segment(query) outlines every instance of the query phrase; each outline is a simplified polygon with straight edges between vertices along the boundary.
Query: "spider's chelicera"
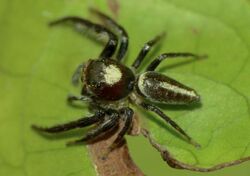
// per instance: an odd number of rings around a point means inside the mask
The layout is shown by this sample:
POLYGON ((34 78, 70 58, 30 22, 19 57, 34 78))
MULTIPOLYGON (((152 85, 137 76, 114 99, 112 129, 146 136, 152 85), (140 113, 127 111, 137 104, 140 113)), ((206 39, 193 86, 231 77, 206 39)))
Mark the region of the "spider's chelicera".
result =
POLYGON ((128 67, 121 63, 126 53, 128 46, 128 35, 124 28, 109 17, 99 11, 92 9, 91 11, 101 19, 105 26, 93 23, 85 19, 73 16, 64 17, 49 24, 53 26, 64 23, 69 23, 78 29, 87 28, 98 34, 104 35, 108 36, 108 41, 98 59, 91 59, 79 66, 73 75, 72 81, 75 86, 81 80, 83 86, 81 96, 68 96, 69 103, 77 100, 88 102, 94 112, 92 116, 86 117, 64 124, 53 126, 48 128, 40 127, 35 125, 31 126, 36 130, 49 133, 57 133, 66 131, 77 128, 93 125, 97 126, 91 130, 82 138, 78 140, 67 143, 70 144, 75 144, 92 140, 100 135, 117 127, 119 124, 120 119, 124 121, 123 126, 117 137, 114 141, 112 147, 117 146, 131 126, 134 112, 129 106, 130 103, 135 104, 148 111, 152 111, 163 119, 181 134, 192 144, 196 146, 199 145, 176 123, 165 114, 156 106, 149 102, 155 102, 169 104, 189 104, 200 101, 200 96, 192 89, 162 74, 155 72, 155 70, 162 61, 169 58, 184 57, 200 57, 191 53, 164 53, 154 59, 147 67, 145 72, 140 74, 136 72, 146 55, 150 51, 151 47, 157 43, 164 34, 159 35, 146 43, 137 56, 131 67, 128 67), (118 50, 115 56, 117 45, 119 44, 118 50), (118 38, 115 34, 119 36, 118 38))

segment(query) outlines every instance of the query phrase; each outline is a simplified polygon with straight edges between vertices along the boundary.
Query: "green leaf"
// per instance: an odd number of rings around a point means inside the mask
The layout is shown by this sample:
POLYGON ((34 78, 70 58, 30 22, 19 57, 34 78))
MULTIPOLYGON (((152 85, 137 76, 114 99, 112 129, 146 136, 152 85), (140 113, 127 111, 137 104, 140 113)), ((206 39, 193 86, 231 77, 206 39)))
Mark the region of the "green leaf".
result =
MULTIPOLYGON (((54 138, 43 137, 31 130, 31 124, 46 125, 51 125, 69 121, 80 117, 87 114, 86 109, 74 109, 69 107, 66 103, 66 97, 72 87, 70 81, 71 76, 73 71, 78 64, 82 62, 82 55, 90 50, 88 48, 96 48, 97 53, 99 48, 94 44, 76 35, 69 30, 57 29, 49 29, 47 25, 49 21, 59 16, 63 16, 79 9, 79 15, 84 16, 80 11, 87 13, 85 2, 73 2, 42 2, 24 1, 20 2, 16 0, 14 1, 0 1, 1 26, 0 77, 0 85, 1 89, 0 96, 1 125, 0 130, 0 175, 51 175, 55 176, 72 175, 96 175, 94 167, 89 157, 86 147, 66 147, 65 142, 81 136, 85 133, 83 132, 74 132, 60 135, 54 138), (84 51, 82 46, 86 46, 84 51)), ((94 49, 91 54, 95 54, 94 49)))
MULTIPOLYGON (((229 162, 232 164, 238 164, 249 159, 249 155, 250 149, 248 148, 250 137, 248 130, 250 123, 248 108, 248 106, 245 98, 235 90, 228 86, 211 80, 210 79, 190 74, 185 74, 187 75, 169 73, 169 75, 186 84, 195 87, 202 97, 202 107, 173 107, 165 108, 165 113, 170 115, 190 135, 202 146, 198 149, 191 145, 172 130, 158 118, 151 115, 147 115, 147 128, 151 133, 151 138, 153 138, 157 144, 163 146, 160 149, 162 152, 166 150, 170 153, 171 157, 181 162, 180 167, 192 170, 208 171, 226 167, 229 162), (244 158, 247 158, 241 161, 236 161, 244 158)), ((169 159, 167 155, 162 157, 169 159)))
POLYGON ((249 67, 249 44, 250 39, 249 20, 250 16, 249 2, 244 0, 234 1, 220 0, 216 1, 182 0, 169 0, 119 1, 119 7, 118 16, 114 16, 110 9, 110 1, 97 0, 93 1, 82 0, 66 1, 35 1, 1 0, 0 5, 0 36, 1 40, 0 55, 0 127, 0 175, 96 175, 85 147, 65 147, 65 142, 81 136, 85 133, 74 132, 52 138, 42 137, 30 129, 30 124, 50 125, 69 121, 87 114, 87 109, 74 109, 68 106, 65 100, 68 93, 78 94, 79 90, 73 89, 70 83, 72 73, 78 64, 91 58, 96 58, 101 50, 102 46, 74 32, 66 27, 48 28, 47 23, 56 18, 68 15, 76 15, 95 20, 88 12, 88 7, 95 7, 117 19, 128 31, 130 38, 129 52, 127 56, 126 64, 131 64, 143 44, 157 34, 166 31, 168 36, 162 43, 162 47, 157 52, 152 52, 147 60, 152 59, 159 53, 171 51, 186 51, 208 55, 209 59, 183 64, 183 59, 178 59, 164 62, 158 70, 196 89, 202 95, 202 106, 198 108, 166 107, 162 106, 165 112, 175 120, 196 140, 201 143, 202 148, 198 150, 194 148, 167 127, 164 122, 152 120, 155 116, 151 114, 144 114, 145 124, 151 132, 152 137, 166 149, 170 151, 172 156, 184 163, 204 168, 209 168, 224 162, 233 161, 250 156, 249 141, 249 103, 250 96, 249 67))
MULTIPOLYGON (((250 152, 249 143, 250 139, 249 130, 250 125, 249 102, 250 95, 248 91, 250 87, 249 77, 250 73, 249 64, 249 44, 250 34, 248 18, 250 17, 249 4, 243 0, 236 3, 221 0, 216 2, 204 1, 159 1, 155 1, 154 11, 149 13, 140 18, 151 20, 152 30, 156 30, 166 27, 168 36, 163 51, 191 51, 195 53, 206 54, 210 57, 205 60, 188 64, 182 64, 183 60, 179 59, 167 61, 161 65, 160 71, 197 90, 202 98, 202 106, 196 108, 192 107, 170 106, 161 106, 166 114, 173 118, 186 132, 202 145, 201 149, 197 149, 189 144, 174 132, 162 121, 158 117, 148 114, 143 113, 143 116, 149 116, 144 121, 145 126, 151 132, 151 137, 155 143, 160 144, 162 151, 166 150, 171 154, 171 158, 177 160, 183 164, 181 167, 187 169, 205 171, 217 169, 249 160, 250 152)), ((139 13, 145 14, 145 10, 139 13)), ((142 29, 147 27, 142 25, 142 29)))

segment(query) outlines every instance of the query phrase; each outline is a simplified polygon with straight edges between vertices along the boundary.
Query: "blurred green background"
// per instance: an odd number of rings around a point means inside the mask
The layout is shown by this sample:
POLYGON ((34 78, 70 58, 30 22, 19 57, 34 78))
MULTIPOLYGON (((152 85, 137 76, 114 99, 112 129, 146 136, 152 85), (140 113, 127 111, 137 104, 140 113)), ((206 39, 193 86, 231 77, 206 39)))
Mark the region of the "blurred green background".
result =
MULTIPOLYGON (((102 49, 101 45, 73 32, 68 28, 49 29, 46 23, 61 16, 76 15, 95 20, 88 12, 88 7, 95 7, 117 19, 128 31, 130 38, 130 45, 126 63, 131 64, 137 53, 146 41, 164 30, 169 34, 157 52, 170 51, 188 51, 196 53, 208 53, 210 59, 216 54, 218 61, 211 59, 205 62, 210 67, 194 67, 194 63, 176 67, 170 70, 179 73, 189 73, 196 72, 222 83, 230 84, 245 96, 248 101, 250 97, 249 88, 249 55, 250 27, 249 23, 250 15, 250 0, 220 0, 216 1, 204 0, 150 0, 138 1, 128 0, 124 1, 108 0, 56 0, 52 1, 46 0, 41 1, 25 0, 21 1, 15 0, 10 1, 0 0, 0 113, 0 175, 9 175, 13 176, 24 175, 59 176, 66 175, 77 176, 94 175, 94 170, 88 158, 85 147, 66 148, 64 144, 73 137, 79 137, 84 133, 74 132, 54 138, 45 139, 29 130, 32 123, 48 125, 70 120, 87 113, 86 109, 74 109, 66 105, 65 98, 70 91, 76 94, 80 91, 72 87, 70 81, 72 73, 78 64, 90 58, 96 57, 102 49), (211 37, 211 42, 206 43, 203 36, 211 37), (224 63, 219 64, 219 55, 224 63), (217 42, 216 48, 213 41, 217 42), (218 35, 221 41, 217 40, 218 35)), ((234 176, 232 175, 248 176, 250 172, 250 162, 245 163, 221 170, 209 173, 196 173, 184 170, 176 170, 169 167, 161 158, 158 152, 142 137, 127 137, 132 156, 139 167, 149 176, 160 176, 173 175, 177 176, 192 175, 234 176)))

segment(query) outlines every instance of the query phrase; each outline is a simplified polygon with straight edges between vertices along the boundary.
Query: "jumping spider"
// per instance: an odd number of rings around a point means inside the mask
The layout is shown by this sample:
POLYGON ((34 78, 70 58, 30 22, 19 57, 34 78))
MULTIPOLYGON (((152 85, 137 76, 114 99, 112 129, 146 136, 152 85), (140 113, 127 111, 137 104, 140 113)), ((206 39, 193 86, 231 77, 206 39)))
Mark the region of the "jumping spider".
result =
POLYGON ((120 118, 124 121, 124 125, 113 143, 112 147, 116 146, 123 138, 127 131, 130 129, 134 112, 129 106, 130 103, 135 104, 146 110, 153 112, 162 118, 187 139, 192 145, 199 146, 183 129, 165 114, 156 106, 147 102, 155 102, 169 104, 188 104, 200 101, 200 96, 192 89, 166 76, 154 71, 161 62, 167 58, 186 57, 194 57, 198 58, 200 56, 190 53, 164 53, 154 59, 147 67, 145 72, 140 74, 135 72, 153 45, 157 43, 164 34, 159 35, 146 43, 137 56, 131 67, 128 67, 121 63, 127 51, 128 45, 128 35, 124 28, 118 24, 113 19, 98 11, 91 8, 91 12, 101 19, 105 26, 99 25, 82 18, 74 16, 68 16, 49 23, 53 26, 64 23, 69 23, 79 29, 83 27, 88 29, 98 34, 105 35, 108 37, 108 41, 98 59, 89 59, 86 63, 79 65, 72 77, 73 84, 77 85, 80 79, 83 84, 81 96, 69 96, 68 99, 71 103, 76 100, 87 101, 94 110, 94 115, 64 124, 54 126, 47 128, 32 125, 33 129, 43 132, 52 133, 57 133, 66 131, 77 128, 80 128, 96 124, 97 126, 86 134, 83 138, 66 144, 75 144, 89 141, 110 130, 118 126, 120 118), (118 38, 113 32, 119 35, 119 48, 116 55, 114 56, 118 43, 118 38))

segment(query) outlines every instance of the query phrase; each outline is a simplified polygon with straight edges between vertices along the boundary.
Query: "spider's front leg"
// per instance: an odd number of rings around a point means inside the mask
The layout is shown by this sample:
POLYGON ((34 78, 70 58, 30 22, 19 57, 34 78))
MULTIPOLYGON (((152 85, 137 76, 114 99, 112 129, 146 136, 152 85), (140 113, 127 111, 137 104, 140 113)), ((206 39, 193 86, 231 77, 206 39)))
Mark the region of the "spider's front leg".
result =
POLYGON ((98 110, 93 116, 87 117, 82 118, 75 121, 72 121, 68 123, 57 125, 50 127, 41 127, 36 125, 32 125, 32 128, 37 131, 49 133, 58 133, 68 131, 72 129, 85 127, 96 123, 101 120, 104 116, 105 115, 103 111, 102 110, 98 110))
POLYGON ((103 122, 100 124, 95 128, 88 132, 84 137, 80 139, 75 141, 71 141, 66 144, 68 145, 73 145, 88 141, 94 139, 103 133, 107 132, 109 130, 113 129, 118 126, 119 115, 118 112, 117 112, 113 110, 108 110, 107 112, 106 110, 107 119, 105 118, 104 122, 103 122))
POLYGON ((118 134, 112 145, 110 146, 110 150, 112 150, 116 148, 123 140, 124 135, 125 135, 130 128, 131 126, 134 113, 134 112, 131 108, 127 107, 125 108, 123 108, 119 110, 120 113, 124 121, 124 125, 120 132, 118 134))

